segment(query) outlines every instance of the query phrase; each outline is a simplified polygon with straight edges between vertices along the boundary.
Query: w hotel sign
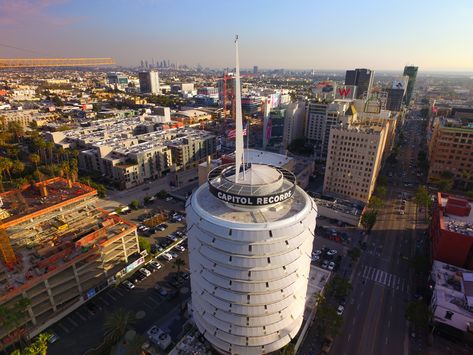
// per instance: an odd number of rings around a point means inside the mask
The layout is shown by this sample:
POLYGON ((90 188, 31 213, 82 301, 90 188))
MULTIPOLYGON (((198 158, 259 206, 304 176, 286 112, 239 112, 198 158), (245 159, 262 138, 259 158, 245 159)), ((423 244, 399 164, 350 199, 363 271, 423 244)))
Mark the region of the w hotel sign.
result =
POLYGON ((335 94, 335 99, 342 99, 351 100, 355 99, 355 97, 357 86, 353 85, 341 85, 336 87, 335 94))

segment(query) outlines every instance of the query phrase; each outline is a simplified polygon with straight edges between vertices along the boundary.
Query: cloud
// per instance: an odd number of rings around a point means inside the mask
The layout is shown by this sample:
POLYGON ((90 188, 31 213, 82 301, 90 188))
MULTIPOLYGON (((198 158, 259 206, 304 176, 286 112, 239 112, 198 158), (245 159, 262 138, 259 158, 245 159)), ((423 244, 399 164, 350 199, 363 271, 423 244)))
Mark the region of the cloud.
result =
POLYGON ((69 0, 0 0, 0 26, 7 27, 15 26, 16 27, 32 24, 40 25, 59 26, 63 26, 77 21, 77 18, 70 17, 58 16, 52 14, 47 10, 54 6, 67 2, 69 0))

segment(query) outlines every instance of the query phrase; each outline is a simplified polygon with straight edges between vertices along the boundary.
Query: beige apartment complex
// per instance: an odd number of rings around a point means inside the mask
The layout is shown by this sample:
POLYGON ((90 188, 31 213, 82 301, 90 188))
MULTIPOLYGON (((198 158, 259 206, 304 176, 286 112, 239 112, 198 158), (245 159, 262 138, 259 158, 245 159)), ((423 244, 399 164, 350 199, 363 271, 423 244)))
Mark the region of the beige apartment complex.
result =
POLYGON ((464 186, 471 185, 473 181, 473 118, 443 118, 436 118, 433 124, 432 135, 429 144, 429 171, 428 178, 429 182, 437 182, 446 172, 453 176, 454 181, 464 186))
POLYGON ((55 178, 0 194, 0 253, 2 258, 0 266, 0 307, 13 312, 14 306, 21 300, 26 300, 25 313, 15 324, 1 324, 0 335, 4 346, 14 341, 21 335, 35 335, 66 315, 110 285, 136 260, 142 259, 139 248, 136 226, 116 216, 112 216, 94 206, 97 199, 95 190, 85 185, 59 178, 55 178))
POLYGON ((364 203, 368 202, 373 192, 379 172, 381 168, 383 153, 385 148, 387 137, 387 127, 369 126, 358 124, 344 124, 339 126, 332 126, 330 132, 330 136, 323 191, 329 194, 360 201, 364 203))

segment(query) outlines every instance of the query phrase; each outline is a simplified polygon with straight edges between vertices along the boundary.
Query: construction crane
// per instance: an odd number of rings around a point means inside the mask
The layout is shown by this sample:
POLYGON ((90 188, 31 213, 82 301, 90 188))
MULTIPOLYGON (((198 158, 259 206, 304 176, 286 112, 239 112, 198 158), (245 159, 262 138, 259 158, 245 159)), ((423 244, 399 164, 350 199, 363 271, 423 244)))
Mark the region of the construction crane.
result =
POLYGON ((0 58, 0 69, 5 68, 23 68, 46 67, 73 67, 92 66, 113 65, 117 63, 111 58, 0 58))

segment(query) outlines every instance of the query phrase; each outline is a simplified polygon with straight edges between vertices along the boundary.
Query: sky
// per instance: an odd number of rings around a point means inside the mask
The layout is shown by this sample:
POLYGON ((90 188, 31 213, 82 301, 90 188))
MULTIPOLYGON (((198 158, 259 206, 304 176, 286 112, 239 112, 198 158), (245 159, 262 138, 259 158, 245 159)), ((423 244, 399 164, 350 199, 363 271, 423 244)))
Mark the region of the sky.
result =
POLYGON ((406 64, 414 64, 427 71, 473 71, 473 0, 440 1, 436 0, 340 0, 336 1, 318 0, 122 0, 0 0, 0 57, 111 57, 120 65, 138 65, 141 60, 168 59, 173 63, 220 68, 234 66, 233 36, 238 33, 240 40, 240 59, 242 68, 250 68, 256 65, 262 68, 312 69, 321 70, 366 67, 375 70, 401 70, 406 64))

